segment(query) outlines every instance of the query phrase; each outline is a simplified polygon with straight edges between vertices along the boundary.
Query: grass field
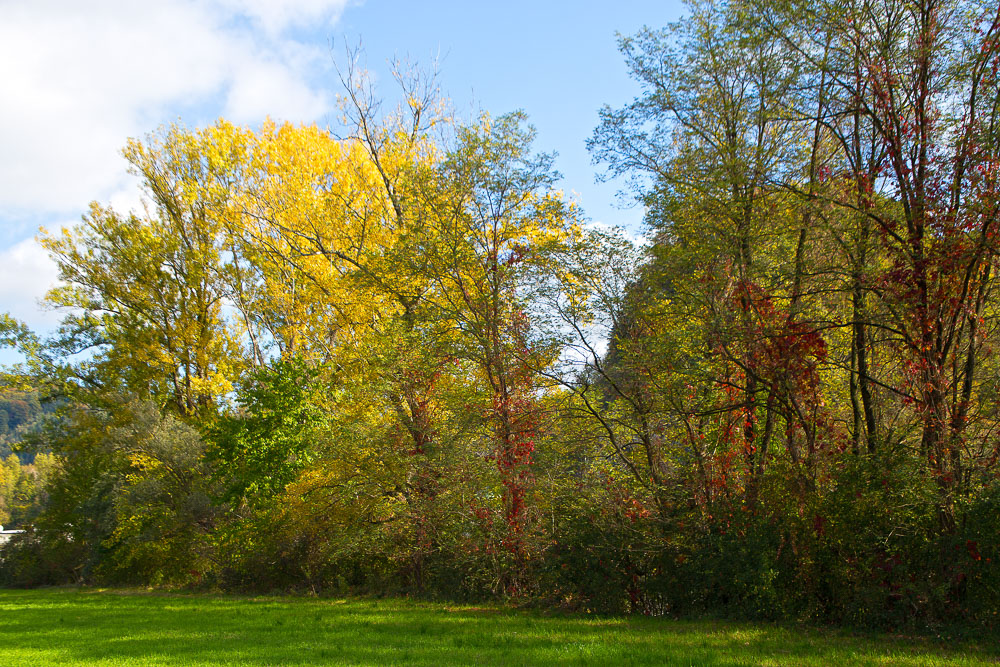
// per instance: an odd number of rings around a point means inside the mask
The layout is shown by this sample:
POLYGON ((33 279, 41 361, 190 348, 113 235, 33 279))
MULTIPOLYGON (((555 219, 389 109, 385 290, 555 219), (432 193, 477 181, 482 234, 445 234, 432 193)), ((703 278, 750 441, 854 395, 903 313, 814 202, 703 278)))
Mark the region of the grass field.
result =
POLYGON ((0 665, 173 665, 454 664, 849 665, 853 664, 940 665, 997 664, 997 644, 987 641, 957 644, 937 640, 881 636, 855 636, 845 633, 764 625, 637 618, 600 618, 519 612, 495 607, 458 606, 401 600, 329 599, 157 594, 61 589, 34 591, 0 590, 0 665))

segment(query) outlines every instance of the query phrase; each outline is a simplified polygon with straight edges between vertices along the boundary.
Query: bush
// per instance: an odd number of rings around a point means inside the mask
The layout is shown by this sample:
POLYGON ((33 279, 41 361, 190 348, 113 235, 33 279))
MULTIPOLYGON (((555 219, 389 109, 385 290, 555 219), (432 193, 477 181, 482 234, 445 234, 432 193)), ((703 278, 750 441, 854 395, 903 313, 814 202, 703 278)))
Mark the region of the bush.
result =
POLYGON ((86 548, 73 542, 65 536, 49 532, 39 532, 29 529, 24 533, 16 535, 0 549, 0 586, 22 588, 80 583, 84 573, 82 564, 86 562, 86 548))

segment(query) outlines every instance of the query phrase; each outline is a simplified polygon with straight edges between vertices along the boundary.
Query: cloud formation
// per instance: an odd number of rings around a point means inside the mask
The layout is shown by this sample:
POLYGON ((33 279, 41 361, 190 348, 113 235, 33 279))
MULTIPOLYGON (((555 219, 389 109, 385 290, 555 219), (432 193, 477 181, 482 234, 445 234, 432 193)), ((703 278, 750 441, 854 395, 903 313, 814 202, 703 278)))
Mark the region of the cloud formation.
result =
POLYGON ((0 219, 43 215, 76 214, 92 199, 103 200, 129 185, 120 151, 126 137, 142 135, 181 114, 187 122, 207 120, 222 113, 236 122, 257 123, 266 115, 294 121, 322 120, 333 104, 333 95, 312 83, 330 61, 324 40, 316 36, 328 34, 349 0, 111 0, 92 2, 44 0, 22 3, 0 0, 5 19, 0 23, 0 78, 6 87, 0 99, 0 141, 5 153, 0 159, 0 219))
POLYGON ((43 329, 54 328, 62 315, 53 311, 43 311, 39 308, 38 301, 48 290, 56 285, 58 277, 57 269, 44 250, 31 238, 0 251, 0 302, 2 309, 17 319, 28 322, 35 329, 43 329))

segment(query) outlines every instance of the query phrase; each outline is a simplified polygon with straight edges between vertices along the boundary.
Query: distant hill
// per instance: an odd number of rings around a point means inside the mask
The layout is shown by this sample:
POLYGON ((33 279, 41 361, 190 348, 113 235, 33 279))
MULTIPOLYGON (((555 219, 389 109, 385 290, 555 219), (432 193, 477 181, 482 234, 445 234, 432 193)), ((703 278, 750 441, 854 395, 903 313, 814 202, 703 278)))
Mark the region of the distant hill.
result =
POLYGON ((36 391, 21 391, 9 389, 4 390, 0 389, 0 459, 5 459, 12 453, 16 454, 23 464, 30 464, 34 458, 34 453, 17 451, 17 444, 22 441, 24 434, 37 424, 45 414, 50 413, 56 408, 55 404, 42 404, 36 391))

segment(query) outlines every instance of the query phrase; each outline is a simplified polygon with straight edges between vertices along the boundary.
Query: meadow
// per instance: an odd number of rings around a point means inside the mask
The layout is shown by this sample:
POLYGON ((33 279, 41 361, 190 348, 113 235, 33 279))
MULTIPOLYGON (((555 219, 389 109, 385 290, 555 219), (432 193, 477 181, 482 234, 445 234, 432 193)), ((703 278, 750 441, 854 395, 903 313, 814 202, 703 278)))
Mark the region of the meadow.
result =
POLYGON ((492 606, 455 605, 399 599, 334 599, 291 597, 252 597, 64 588, 26 591, 0 590, 0 665, 189 665, 444 664, 807 665, 994 665, 1000 652, 995 640, 864 634, 813 628, 744 623, 550 614, 492 606))

